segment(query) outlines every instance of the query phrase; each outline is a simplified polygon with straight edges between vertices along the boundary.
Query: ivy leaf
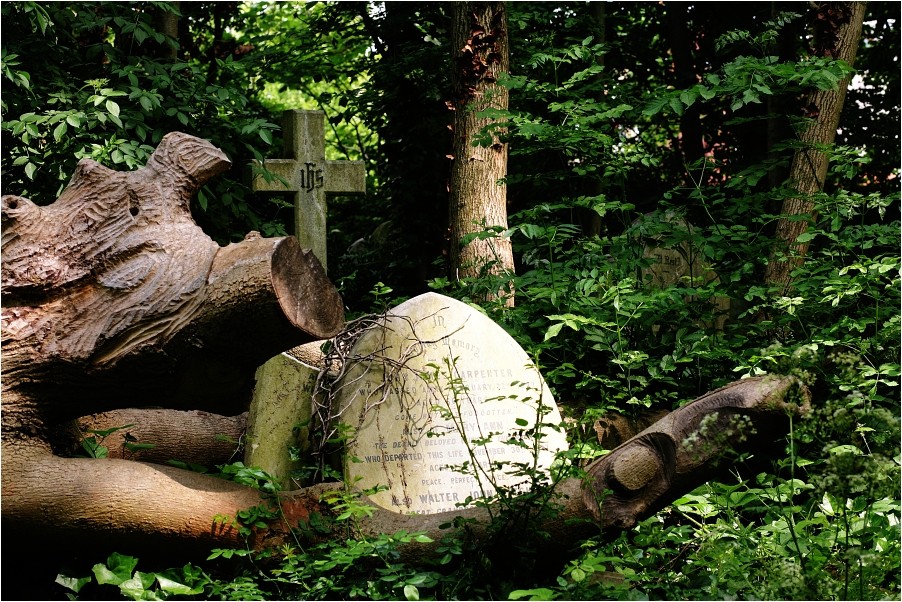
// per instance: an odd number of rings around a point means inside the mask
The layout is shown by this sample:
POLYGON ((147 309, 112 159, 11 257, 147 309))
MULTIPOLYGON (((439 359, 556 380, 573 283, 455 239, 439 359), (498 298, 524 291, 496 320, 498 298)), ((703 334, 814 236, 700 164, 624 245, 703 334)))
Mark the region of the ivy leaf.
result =
POLYGON ((203 587, 196 588, 192 588, 186 585, 170 579, 161 575, 157 574, 156 579, 159 584, 161 589, 166 592, 178 595, 195 595, 203 592, 203 587))
POLYGON ((699 93, 694 89, 684 90, 680 95, 680 101, 688 107, 690 107, 695 101, 699 93))
POLYGON ((91 577, 84 577, 80 578, 68 577, 62 574, 58 574, 55 579, 55 583, 59 584, 66 588, 78 593, 83 586, 91 581, 91 577))
POLYGON ((132 578, 132 572, 136 566, 138 561, 136 558, 117 553, 113 553, 108 557, 106 565, 97 563, 92 569, 99 584, 109 584, 118 585, 132 578))

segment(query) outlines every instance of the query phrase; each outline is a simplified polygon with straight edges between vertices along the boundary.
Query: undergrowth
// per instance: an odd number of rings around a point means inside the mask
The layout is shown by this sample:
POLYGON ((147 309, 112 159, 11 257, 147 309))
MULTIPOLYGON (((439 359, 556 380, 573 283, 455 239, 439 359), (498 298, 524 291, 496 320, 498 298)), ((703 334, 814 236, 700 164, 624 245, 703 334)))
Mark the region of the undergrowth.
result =
MULTIPOLYGON (((763 455, 741 457, 731 478, 699 487, 630 530, 586 540, 566 558, 538 558, 540 547, 497 539, 481 544, 470 539, 466 522, 449 523, 445 540, 433 543, 425 534, 402 532, 366 537, 355 524, 370 509, 351 488, 330 493, 331 516, 310 517, 307 532, 344 534, 315 544, 289 545, 262 555, 247 548, 212 551, 207 560, 168 570, 138 570, 138 559, 115 554, 86 574, 60 576, 57 581, 72 599, 117 595, 132 599, 617 599, 900 599, 900 318, 899 195, 854 192, 850 183, 867 157, 865 149, 832 149, 833 168, 804 238, 810 247, 788 295, 762 284, 777 215, 764 209, 796 193, 789 187, 762 187, 770 170, 794 152, 788 145, 779 159, 738 167, 706 160, 686 167, 686 185, 663 195, 655 212, 640 215, 613 187, 600 194, 552 199, 512 216, 510 230, 487 230, 484 237, 510 236, 520 261, 517 274, 492 275, 491 264, 480 277, 458 283, 436 278, 430 285, 437 291, 478 305, 513 335, 537 363, 570 421, 571 449, 597 446, 592 423, 612 411, 636 416, 649 409, 672 410, 713 389, 745 376, 792 373, 812 391, 812 412, 796 420, 786 440, 763 455), (654 283, 654 249, 674 249, 701 266, 700 276, 654 283), (431 548, 428 557, 406 563, 399 548, 418 542, 431 548), (517 305, 478 301, 512 283, 517 305), (601 217, 602 230, 587 236, 579 216, 601 217), (508 545, 507 565, 491 551, 508 545)), ((566 143, 573 173, 617 174, 638 164, 655 167, 657 149, 647 135, 594 144, 600 125, 629 114, 649 133, 654 116, 682 102, 735 103, 741 87, 725 75, 687 96, 676 91, 658 103, 636 109, 617 103, 610 106, 575 95, 565 104, 571 86, 591 78, 596 49, 587 41, 544 61, 585 61, 588 67, 557 87, 518 79, 507 85, 555 109, 547 119, 511 112, 511 136, 527 151, 566 143)), ((531 494, 511 497, 529 505, 529 515, 555 510, 544 481, 538 478, 531 494)), ((838 75, 830 61, 772 73, 790 79, 770 85, 794 86, 801 69, 826 78, 838 75)), ((776 69, 743 56, 730 73, 769 73, 776 69)), ((246 526, 280 519, 277 511, 250 511, 237 519, 246 526)), ((524 509, 511 501, 496 517, 500 525, 524 509)), ((565 461, 576 471, 583 463, 574 451, 565 461)), ((382 304, 389 287, 372 294, 382 304)))

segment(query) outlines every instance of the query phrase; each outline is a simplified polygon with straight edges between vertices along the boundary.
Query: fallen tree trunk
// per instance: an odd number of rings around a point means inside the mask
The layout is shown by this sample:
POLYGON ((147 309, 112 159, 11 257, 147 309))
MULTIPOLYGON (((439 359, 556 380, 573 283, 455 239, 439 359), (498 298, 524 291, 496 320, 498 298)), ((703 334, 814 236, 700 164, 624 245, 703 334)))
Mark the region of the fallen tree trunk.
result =
MULTIPOLYGON (((165 136, 145 167, 130 173, 114 172, 90 160, 81 161, 69 185, 54 204, 42 208, 19 196, 2 197, 2 411, 2 513, 4 525, 25 528, 67 523, 90 534, 159 532, 188 539, 212 540, 214 531, 204 510, 215 507, 228 513, 257 498, 255 492, 219 480, 195 485, 193 475, 134 462, 108 460, 95 464, 51 455, 51 433, 77 417, 119 409, 150 407, 181 410, 208 410, 230 415, 246 411, 257 366, 277 353, 301 344, 334 336, 344 325, 343 302, 316 258, 292 237, 267 239, 251 234, 244 241, 221 248, 194 223, 189 210, 189 199, 202 184, 231 165, 224 154, 207 142, 178 132, 165 136), (167 513, 174 515, 171 526, 164 518, 167 513)), ((174 440, 193 438, 183 415, 159 414, 139 419, 135 409, 127 421, 171 429, 174 440)))
MULTIPOLYGON (((246 544, 230 520, 238 511, 263 504, 278 509, 281 519, 272 523, 269 529, 256 531, 250 545, 271 548, 296 541, 289 531, 308 521, 313 514, 330 515, 330 505, 321 499, 323 493, 344 488, 341 483, 328 483, 274 497, 207 475, 139 462, 109 459, 62 458, 34 451, 18 459, 15 483, 4 483, 4 518, 28 525, 31 533, 84 536, 91 534, 150 545, 173 539, 201 546, 242 547, 246 544), (27 504, 7 503, 7 497, 27 500, 27 504)), ((546 546, 567 549, 600 530, 615 533, 631 527, 729 466, 736 449, 752 450, 757 446, 737 445, 740 440, 756 440, 763 449, 785 434, 790 415, 808 410, 807 391, 791 378, 764 377, 740 381, 708 394, 674 412, 585 468, 586 478, 570 478, 557 483, 552 500, 555 510, 527 528, 551 533, 546 546)), ((437 542, 448 530, 441 528, 458 516, 469 520, 468 528, 475 537, 485 536, 494 514, 485 508, 473 507, 432 515, 404 515, 372 505, 373 513, 356 524, 363 536, 400 531, 424 531, 437 542)), ((410 562, 426 561, 429 545, 411 544, 405 555, 410 562)), ((506 533, 512 537, 525 524, 508 524, 506 533)))
MULTIPOLYGON (((240 510, 266 503, 278 507, 280 519, 253 534, 251 544, 263 548, 290 542, 290 529, 332 510, 322 495, 343 485, 325 484, 276 497, 205 474, 128 459, 65 458, 54 455, 54 433, 67 432, 66 422, 81 417, 81 428, 100 430, 133 424, 126 432, 139 442, 157 444, 141 458, 164 462, 175 455, 210 461, 217 453, 188 443, 199 433, 203 447, 224 428, 235 435, 241 421, 188 410, 242 411, 247 407, 254 371, 267 358, 302 343, 334 336, 343 326, 342 301, 315 258, 292 238, 266 239, 254 236, 224 248, 217 247, 191 220, 187 199, 205 180, 228 166, 225 157, 207 142, 181 134, 168 135, 145 168, 132 173, 116 173, 85 160, 56 204, 41 208, 20 197, 3 197, 3 247, 2 520, 9 532, 145 545, 238 547, 246 544, 234 519, 240 510)), ((586 468, 586 478, 561 480, 551 493, 556 512, 542 515, 538 527, 555 535, 541 545, 567 547, 598 531, 626 529, 714 474, 726 455, 750 447, 742 439, 767 444, 785 434, 788 413, 801 412, 807 405, 807 392, 792 378, 757 378, 739 382, 705 396, 667 416, 586 468)), ((495 510, 479 507, 432 515, 404 515, 374 507, 372 515, 356 524, 362 536, 398 531, 426 531, 437 540, 455 515, 473 519, 468 528, 475 537, 486 537, 495 510)), ((425 560, 421 550, 406 549, 410 561, 425 560)), ((527 529, 515 520, 508 529, 527 529)))
MULTIPOLYGON (((675 411, 586 467, 584 478, 568 478, 557 483, 550 499, 554 510, 530 524, 514 522, 503 526, 502 537, 523 538, 538 531, 549 533, 551 537, 542 539, 542 545, 550 549, 568 549, 600 531, 615 534, 632 527, 699 485, 725 472, 739 452, 770 451, 775 443, 786 436, 791 416, 807 412, 810 408, 809 393, 796 379, 787 377, 760 377, 739 381, 710 393, 675 411)), ((358 523, 361 533, 368 536, 399 531, 425 531, 437 543, 447 531, 444 527, 456 517, 468 519, 467 527, 477 538, 485 535, 494 515, 485 508, 475 507, 431 515, 404 515, 373 505, 373 514, 358 523)), ((328 513, 328 508, 317 501, 321 492, 341 486, 327 484, 280 498, 280 508, 289 526, 315 512, 328 513)), ((283 525, 258 534, 257 546, 290 543, 283 525)), ((409 549, 403 551, 408 562, 424 562, 429 560, 424 553, 431 545, 411 544, 409 549)))

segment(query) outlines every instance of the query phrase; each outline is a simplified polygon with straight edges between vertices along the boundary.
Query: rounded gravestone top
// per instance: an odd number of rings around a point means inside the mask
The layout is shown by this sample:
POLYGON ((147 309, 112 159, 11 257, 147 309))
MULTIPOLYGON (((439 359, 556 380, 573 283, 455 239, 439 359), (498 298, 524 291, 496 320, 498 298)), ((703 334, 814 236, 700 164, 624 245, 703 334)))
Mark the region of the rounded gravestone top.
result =
POLYGON ((426 293, 397 306, 382 319, 381 326, 370 329, 357 340, 348 360, 348 369, 338 385, 337 404, 344 409, 343 421, 351 427, 345 471, 349 482, 363 489, 382 488, 370 497, 382 507, 402 513, 431 514, 451 510, 469 501, 494 495, 496 486, 523 489, 531 480, 524 470, 548 471, 557 452, 567 448, 564 432, 556 428, 562 423, 559 411, 538 369, 523 350, 499 325, 473 307, 436 293, 426 293))

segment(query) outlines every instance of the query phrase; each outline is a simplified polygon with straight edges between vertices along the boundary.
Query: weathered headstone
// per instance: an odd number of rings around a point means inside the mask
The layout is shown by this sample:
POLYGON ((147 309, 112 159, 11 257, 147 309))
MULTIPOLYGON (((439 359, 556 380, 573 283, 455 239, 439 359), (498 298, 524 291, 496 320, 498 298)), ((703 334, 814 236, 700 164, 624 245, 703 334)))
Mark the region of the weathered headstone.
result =
MULTIPOLYGON (((716 277, 695 247, 687 239, 675 244, 666 244, 662 236, 651 236, 644 246, 643 257, 652 259, 653 263, 644 271, 642 275, 651 275, 650 284, 657 288, 664 288, 677 284, 689 286, 699 286, 708 282, 716 277)), ((670 224, 674 230, 691 233, 692 227, 685 219, 667 214, 663 219, 670 224)))
MULTIPOLYGON (((691 287, 699 287, 719 278, 695 246, 688 239, 668 245, 660 234, 648 237, 643 250, 643 257, 653 260, 651 265, 642 271, 642 278, 655 288, 662 289, 676 285, 691 287)), ((725 297, 714 297, 711 302, 716 316, 714 327, 721 331, 731 302, 725 297)), ((689 221, 667 212, 662 219, 669 224, 673 230, 690 234, 693 228, 689 221)))
POLYGON ((493 495, 496 486, 521 488, 529 479, 517 471, 526 467, 548 470, 556 453, 567 446, 563 432, 542 425, 537 436, 531 430, 538 424, 560 425, 561 415, 540 373, 524 351, 500 326, 471 306, 435 293, 424 294, 397 306, 384 319, 382 325, 365 332, 355 344, 335 398, 346 424, 352 428, 346 455, 346 476, 357 488, 387 487, 370 497, 377 505, 402 513, 430 514, 455 509, 460 503, 493 495))
POLYGON ((253 177, 252 188, 255 192, 294 192, 294 233, 303 248, 311 248, 325 269, 327 265, 326 239, 327 197, 334 194, 361 194, 365 192, 366 173, 363 161, 326 161, 325 156, 324 128, 325 116, 322 111, 289 110, 283 113, 283 152, 287 159, 266 159, 263 166, 278 177, 269 182, 260 174, 253 177), (288 183, 287 187, 281 180, 288 183))
POLYGON ((291 473, 299 468, 300 462, 290 458, 290 448, 296 448, 302 453, 307 451, 309 429, 308 425, 312 412, 311 398, 314 391, 318 370, 283 352, 257 369, 255 388, 249 410, 245 440, 245 464, 263 469, 278 480, 283 490, 297 489, 291 479, 291 473))

